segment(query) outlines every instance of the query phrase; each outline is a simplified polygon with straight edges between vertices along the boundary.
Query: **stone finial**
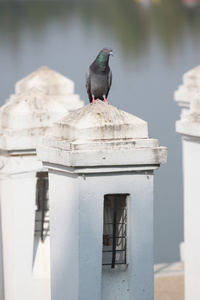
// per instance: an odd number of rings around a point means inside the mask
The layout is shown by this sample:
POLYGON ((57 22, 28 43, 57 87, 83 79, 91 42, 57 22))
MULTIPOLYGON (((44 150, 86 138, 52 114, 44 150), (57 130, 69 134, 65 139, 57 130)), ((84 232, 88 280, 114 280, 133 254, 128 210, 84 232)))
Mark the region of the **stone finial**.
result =
POLYGON ((62 115, 66 114, 66 111, 58 104, 40 91, 35 88, 31 88, 23 93, 17 95, 14 100, 2 106, 0 110, 1 114, 1 128, 7 128, 16 130, 20 130, 37 128, 52 127, 52 123, 56 120, 62 115))
POLYGON ((61 104, 67 111, 71 112, 83 106, 84 102, 80 98, 79 94, 74 94, 74 82, 66 77, 55 71, 45 66, 43 66, 30 74, 16 83, 15 90, 16 94, 24 92, 29 89, 34 87, 40 90, 47 95, 57 102, 61 104))
POLYGON ((38 69, 16 83, 15 88, 15 90, 16 94, 24 92, 29 89, 34 87, 40 90, 45 94, 47 95, 68 94, 73 94, 74 92, 74 82, 66 77, 51 69, 46 66, 42 66, 42 67, 38 69))
POLYGON ((54 124, 53 129, 52 136, 48 136, 43 139, 43 145, 38 148, 38 153, 39 160, 46 162, 52 162, 72 167, 85 166, 108 166, 131 165, 158 165, 166 162, 167 156, 167 148, 158 146, 158 140, 148 138, 148 123, 130 114, 120 110, 99 100, 93 104, 89 104, 64 118, 54 124))
POLYGON ((198 66, 183 74, 183 85, 181 85, 179 86, 177 91, 175 91, 174 96, 174 98, 175 100, 182 109, 182 113, 187 114, 189 111, 190 105, 190 101, 194 96, 195 93, 199 91, 200 91, 200 66, 198 66))
POLYGON ((186 86, 196 87, 200 87, 200 65, 192 69, 184 74, 183 75, 183 84, 186 86))
POLYGON ((89 104, 84 107, 65 117, 54 125, 53 134, 58 137, 64 139, 71 141, 94 141, 101 140, 130 139, 134 138, 139 139, 143 139, 148 137, 148 123, 130 114, 118 109, 111 105, 108 105, 103 102, 99 100, 95 103, 93 105, 89 104))
POLYGON ((10 101, 6 104, 1 107, 0 112, 1 119, 0 130, 0 149, 5 149, 9 150, 10 148, 14 147, 14 149, 25 149, 28 147, 36 148, 36 145, 38 138, 51 131, 53 122, 56 121, 65 115, 66 115, 66 111, 63 107, 35 88, 33 88, 25 92, 17 95, 10 101))

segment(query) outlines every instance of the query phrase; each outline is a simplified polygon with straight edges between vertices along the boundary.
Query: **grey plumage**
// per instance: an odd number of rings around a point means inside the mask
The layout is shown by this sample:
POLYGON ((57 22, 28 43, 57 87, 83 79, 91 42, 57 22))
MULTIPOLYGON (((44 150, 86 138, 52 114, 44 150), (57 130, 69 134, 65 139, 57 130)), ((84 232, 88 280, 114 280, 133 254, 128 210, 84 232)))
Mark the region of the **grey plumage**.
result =
POLYGON ((96 99, 105 100, 103 101, 107 102, 107 98, 112 82, 112 73, 108 64, 110 55, 114 55, 112 49, 107 48, 103 48, 98 55, 92 64, 91 64, 86 73, 86 87, 89 99, 89 101, 93 103, 96 99))

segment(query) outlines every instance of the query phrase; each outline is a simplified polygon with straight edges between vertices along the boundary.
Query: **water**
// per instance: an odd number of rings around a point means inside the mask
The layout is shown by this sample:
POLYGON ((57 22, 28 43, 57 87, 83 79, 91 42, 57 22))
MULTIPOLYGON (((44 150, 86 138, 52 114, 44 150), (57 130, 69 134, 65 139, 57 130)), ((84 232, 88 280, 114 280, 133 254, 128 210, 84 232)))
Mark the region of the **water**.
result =
POLYGON ((168 147, 168 162, 155 172, 155 207, 154 211, 155 223, 154 229, 155 239, 155 263, 179 261, 179 244, 183 239, 183 209, 181 153, 181 137, 175 133, 175 121, 179 119, 180 110, 173 99, 173 93, 181 82, 183 73, 199 64, 200 58, 200 7, 187 8, 180 0, 169 0, 157 1, 153 4, 146 0, 142 4, 135 1, 122 0, 111 0, 91 1, 78 0, 62 2, 58 1, 18 2, 0 2, 0 65, 1 69, 0 84, 0 105, 14 92, 14 84, 20 79, 41 66, 46 65, 75 81, 75 90, 87 104, 88 100, 85 88, 85 70, 104 46, 111 47, 114 52, 114 57, 110 59, 110 65, 113 72, 113 83, 108 99, 110 103, 149 122, 149 137, 158 138, 161 145, 168 147))

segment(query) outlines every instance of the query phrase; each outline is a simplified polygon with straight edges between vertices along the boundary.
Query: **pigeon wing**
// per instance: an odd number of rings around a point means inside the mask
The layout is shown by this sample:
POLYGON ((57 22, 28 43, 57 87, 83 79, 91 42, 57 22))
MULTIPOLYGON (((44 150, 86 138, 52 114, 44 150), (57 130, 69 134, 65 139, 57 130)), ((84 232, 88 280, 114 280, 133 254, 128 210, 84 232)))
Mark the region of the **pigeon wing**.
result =
POLYGON ((112 74, 111 69, 108 74, 108 88, 106 96, 107 99, 107 97, 112 83, 112 74))
POLYGON ((90 68, 88 68, 86 72, 85 78, 86 82, 86 88, 90 102, 92 102, 91 87, 91 75, 90 68))

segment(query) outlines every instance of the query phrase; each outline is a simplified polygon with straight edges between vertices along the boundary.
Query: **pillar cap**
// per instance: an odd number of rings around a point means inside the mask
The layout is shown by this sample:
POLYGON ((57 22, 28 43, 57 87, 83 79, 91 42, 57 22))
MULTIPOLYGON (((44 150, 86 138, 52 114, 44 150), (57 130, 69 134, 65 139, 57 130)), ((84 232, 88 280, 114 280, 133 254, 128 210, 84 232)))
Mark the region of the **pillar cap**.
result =
POLYGON ((183 74, 183 83, 185 86, 196 87, 200 87, 200 65, 196 67, 183 74))
POLYGON ((27 76, 18 81, 15 86, 15 90, 16 94, 24 92, 29 89, 34 87, 42 91, 44 94, 49 95, 66 94, 70 94, 74 93, 74 83, 73 81, 57 72, 46 66, 43 66, 31 73, 27 76))
POLYGON ((59 138, 64 139, 70 141, 89 141, 104 140, 127 139, 133 139, 131 138, 143 139, 148 137, 148 124, 143 120, 102 101, 99 100, 93 104, 89 104, 65 117, 60 121, 55 123, 53 129, 53 135, 59 138))
POLYGON ((51 131, 53 122, 59 119, 67 113, 63 107, 43 93, 35 88, 31 88, 31 89, 23 93, 19 94, 14 97, 6 104, 1 107, 0 112, 1 117, 0 130, 0 149, 4 149, 8 150, 15 149, 19 149, 36 148, 38 138, 51 131))
POLYGON ((74 82, 68 78, 53 70, 46 66, 43 66, 22 79, 16 83, 15 88, 16 94, 24 92, 27 90, 35 87, 50 97, 64 107, 68 112, 72 112, 84 105, 84 101, 80 100, 80 96, 74 93, 74 82))
POLYGON ((64 118, 54 124, 52 136, 48 136, 43 139, 43 145, 38 148, 38 155, 39 159, 45 162, 54 163, 72 167, 95 166, 137 165, 154 164, 158 165, 166 162, 167 154, 167 148, 158 146, 158 140, 148 138, 148 124, 143 120, 104 102, 99 100, 93 104, 89 104, 64 118))
POLYGON ((174 98, 178 105, 185 110, 184 113, 188 113, 189 111, 191 98, 193 98, 195 93, 199 91, 200 91, 200 65, 196 67, 183 74, 183 84, 178 87, 178 91, 177 89, 174 93, 174 98))

